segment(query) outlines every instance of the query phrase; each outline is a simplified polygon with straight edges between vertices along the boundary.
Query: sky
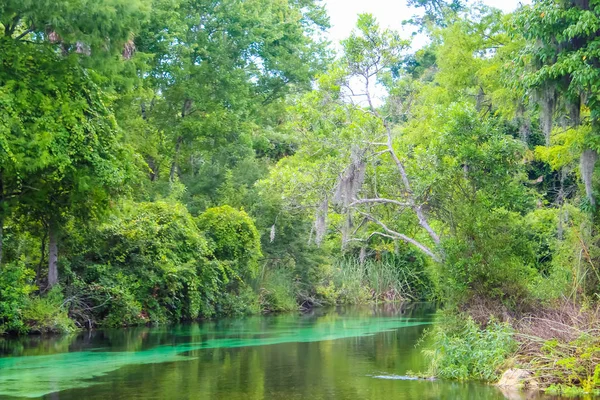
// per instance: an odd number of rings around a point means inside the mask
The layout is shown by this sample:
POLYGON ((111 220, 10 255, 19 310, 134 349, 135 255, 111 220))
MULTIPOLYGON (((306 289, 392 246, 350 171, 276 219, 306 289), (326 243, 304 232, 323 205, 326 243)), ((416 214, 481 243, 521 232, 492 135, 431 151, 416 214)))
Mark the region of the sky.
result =
MULTIPOLYGON (((372 13, 383 28, 390 28, 404 33, 407 39, 415 29, 410 27, 404 28, 401 21, 408 19, 418 11, 406 5, 407 0, 324 0, 330 17, 331 28, 328 35, 330 40, 338 51, 340 50, 339 44, 340 40, 345 39, 356 25, 357 15, 363 13, 372 13)), ((521 4, 530 4, 532 0, 481 0, 485 4, 509 12, 513 11, 521 4)), ((374 84, 371 90, 375 104, 380 105, 387 93, 382 88, 374 84)), ((426 44, 427 38, 423 35, 418 35, 412 39, 412 48, 417 49, 426 44)), ((362 83, 352 80, 349 85, 363 88, 362 83)))
MULTIPOLYGON (((401 22, 409 18, 415 14, 415 10, 406 6, 406 0, 325 0, 325 1, 332 26, 329 34, 331 41, 336 44, 341 40, 347 37, 352 30, 356 23, 357 15, 361 13, 370 13, 374 15, 382 27, 388 27, 409 34, 408 30, 404 31, 401 22)), ((483 3, 501 9, 506 12, 510 12, 517 8, 520 3, 525 4, 530 3, 530 0, 483 0, 483 3)))

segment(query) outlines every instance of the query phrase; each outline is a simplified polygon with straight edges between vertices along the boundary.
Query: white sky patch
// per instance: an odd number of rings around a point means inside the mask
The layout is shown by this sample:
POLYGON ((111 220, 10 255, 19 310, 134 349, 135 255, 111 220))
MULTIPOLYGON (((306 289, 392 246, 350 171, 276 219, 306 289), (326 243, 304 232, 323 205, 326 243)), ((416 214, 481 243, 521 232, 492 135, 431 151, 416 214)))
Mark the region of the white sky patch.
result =
MULTIPOLYGON (((405 0, 325 0, 327 11, 330 17, 331 27, 328 34, 329 39, 337 51, 341 50, 339 42, 348 37, 356 25, 358 14, 369 13, 374 16, 382 28, 388 28, 398 31, 406 38, 410 38, 416 27, 402 26, 402 21, 410 19, 413 15, 418 14, 419 10, 407 6, 405 0)), ((482 0, 484 4, 500 9, 506 13, 514 11, 521 5, 531 4, 531 0, 482 0)), ((370 85, 375 105, 381 105, 387 94, 379 85, 370 85)), ((427 38, 421 34, 412 38, 412 48, 415 50, 427 44, 427 38)), ((352 89, 356 92, 362 92, 365 84, 353 79, 351 83, 352 89)), ((361 103, 360 99, 354 99, 361 103)), ((470 0, 469 4, 474 3, 470 0)))
MULTIPOLYGON (((415 28, 405 27, 402 26, 402 21, 407 20, 417 13, 417 9, 411 8, 406 5, 406 0, 325 0, 326 6, 332 26, 329 32, 329 37, 333 44, 337 45, 339 41, 347 37, 355 26, 357 19, 357 15, 363 13, 372 13, 383 28, 387 27, 405 33, 407 38, 415 28)), ((483 0, 484 4, 500 9, 507 13, 513 11, 521 4, 530 4, 532 0, 483 0)))

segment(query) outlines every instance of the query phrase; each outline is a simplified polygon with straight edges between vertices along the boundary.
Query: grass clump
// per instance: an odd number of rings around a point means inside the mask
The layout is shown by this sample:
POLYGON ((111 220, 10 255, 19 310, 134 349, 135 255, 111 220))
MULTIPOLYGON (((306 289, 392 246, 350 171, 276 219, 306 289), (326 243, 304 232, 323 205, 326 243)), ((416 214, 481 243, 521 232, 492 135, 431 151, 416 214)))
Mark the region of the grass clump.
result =
POLYGON ((600 310, 592 310, 583 308, 571 302, 564 302, 552 308, 538 310, 534 316, 523 318, 517 325, 518 332, 516 336, 520 343, 520 349, 517 361, 535 373, 536 378, 549 393, 570 396, 585 394, 598 394, 600 390, 600 310))
POLYGON ((291 272, 282 268, 277 268, 267 272, 264 278, 260 292, 260 301, 262 310, 266 312, 292 311, 298 309, 297 297, 296 293, 295 280, 291 272))
POLYGON ((341 258, 332 266, 329 279, 323 284, 317 287, 317 293, 327 304, 362 304, 372 302, 387 302, 417 300, 422 300, 431 297, 431 283, 422 263, 417 260, 410 259, 394 254, 388 254, 377 258, 369 258, 363 261, 356 257, 349 257, 341 258))
POLYGON ((424 340, 427 344, 424 353, 430 362, 428 375, 447 379, 462 380, 476 380, 489 382, 497 380, 502 372, 501 368, 515 351, 517 347, 517 343, 513 337, 514 332, 510 325, 492 320, 483 328, 471 318, 460 315, 443 316, 443 321, 426 334, 424 340))
POLYGON ((59 287, 54 287, 44 296, 30 298, 23 310, 23 320, 28 328, 28 332, 39 333, 66 333, 75 331, 76 327, 72 319, 69 318, 68 312, 64 304, 64 299, 61 291, 59 287))

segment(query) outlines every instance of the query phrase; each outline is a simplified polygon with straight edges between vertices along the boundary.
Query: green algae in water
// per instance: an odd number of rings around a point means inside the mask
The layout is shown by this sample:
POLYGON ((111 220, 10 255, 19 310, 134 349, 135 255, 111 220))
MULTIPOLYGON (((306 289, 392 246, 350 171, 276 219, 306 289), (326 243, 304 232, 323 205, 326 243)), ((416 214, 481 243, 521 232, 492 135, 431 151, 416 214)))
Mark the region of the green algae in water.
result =
POLYGON ((147 349, 132 351, 106 351, 101 349, 60 353, 56 354, 12 357, 0 358, 0 396, 10 396, 35 398, 51 393, 72 389, 89 387, 98 383, 97 378, 127 366, 175 362, 184 362, 195 359, 188 353, 204 349, 229 348, 253 346, 261 346, 299 342, 315 342, 373 335, 382 332, 428 324, 427 320, 387 317, 348 317, 335 315, 312 320, 294 316, 283 316, 267 318, 250 318, 210 324, 184 326, 171 331, 160 329, 146 331, 148 335, 161 335, 169 340, 176 340, 173 344, 159 344, 147 349))

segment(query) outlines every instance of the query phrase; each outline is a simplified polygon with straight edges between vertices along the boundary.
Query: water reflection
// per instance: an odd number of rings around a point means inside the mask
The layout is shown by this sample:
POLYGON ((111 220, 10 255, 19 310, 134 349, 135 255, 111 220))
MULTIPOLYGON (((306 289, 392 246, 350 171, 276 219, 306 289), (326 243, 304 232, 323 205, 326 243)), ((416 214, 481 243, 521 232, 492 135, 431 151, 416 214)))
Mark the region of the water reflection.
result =
POLYGON ((315 310, 307 314, 294 314, 234 319, 171 327, 124 329, 88 332, 68 337, 0 339, 0 399, 23 397, 69 400, 74 399, 244 399, 426 399, 522 399, 485 385, 390 379, 379 379, 383 376, 404 375, 410 370, 417 371, 425 368, 420 351, 414 346, 431 320, 433 310, 427 306, 387 305, 383 307, 343 308, 332 310, 315 310))

